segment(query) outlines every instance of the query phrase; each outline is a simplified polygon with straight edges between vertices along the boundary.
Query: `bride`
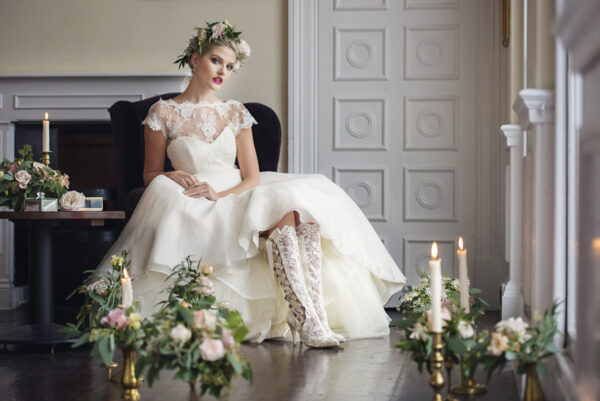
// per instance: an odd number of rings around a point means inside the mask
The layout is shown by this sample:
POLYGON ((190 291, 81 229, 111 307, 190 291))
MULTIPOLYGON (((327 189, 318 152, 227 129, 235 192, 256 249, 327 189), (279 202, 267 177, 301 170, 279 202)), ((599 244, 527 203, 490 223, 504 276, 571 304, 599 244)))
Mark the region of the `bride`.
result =
POLYGON ((360 338, 387 335, 389 319, 382 305, 406 283, 404 277, 361 210, 341 188, 321 174, 289 174, 259 171, 251 127, 256 122, 241 102, 217 98, 216 93, 250 55, 250 47, 226 20, 199 29, 177 61, 181 66, 190 65, 193 76, 185 92, 170 100, 161 99, 151 107, 144 122, 145 158, 143 179, 147 188, 131 218, 118 239, 98 266, 100 270, 108 269, 111 255, 127 249, 131 256, 130 272, 134 279, 134 296, 142 300, 147 315, 161 298, 166 277, 174 266, 190 254, 215 265, 213 277, 217 299, 240 311, 249 330, 246 340, 260 342, 267 338, 295 337, 296 331, 305 345, 313 347, 335 347, 346 338, 360 338), (164 172, 165 151, 175 170, 164 172), (237 155, 239 170, 234 164, 237 155))

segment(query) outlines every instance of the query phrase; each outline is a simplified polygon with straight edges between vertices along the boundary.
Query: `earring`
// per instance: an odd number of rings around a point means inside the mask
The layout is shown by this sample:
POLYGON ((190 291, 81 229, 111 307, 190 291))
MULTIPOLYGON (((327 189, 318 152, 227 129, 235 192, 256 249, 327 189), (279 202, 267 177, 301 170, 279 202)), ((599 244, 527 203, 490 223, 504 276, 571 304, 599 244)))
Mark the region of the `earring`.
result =
POLYGON ((195 73, 196 67, 194 66, 192 66, 192 73, 195 73))

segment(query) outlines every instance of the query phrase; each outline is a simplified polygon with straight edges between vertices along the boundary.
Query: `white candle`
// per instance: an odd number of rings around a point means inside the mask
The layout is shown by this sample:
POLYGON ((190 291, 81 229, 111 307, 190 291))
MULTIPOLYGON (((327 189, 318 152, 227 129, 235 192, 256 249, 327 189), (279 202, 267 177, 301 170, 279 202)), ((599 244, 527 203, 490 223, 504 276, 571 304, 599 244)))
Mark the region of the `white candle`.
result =
POLYGON ((441 276, 441 259, 438 259, 438 247, 436 242, 433 242, 431 249, 431 259, 429 263, 430 271, 430 282, 431 294, 430 299, 432 319, 432 332, 437 333, 442 333, 441 300, 442 283, 441 276))
POLYGON ((45 152, 49 152, 50 150, 50 124, 48 118, 48 114, 46 111, 43 123, 43 127, 42 146, 42 151, 45 152))
POLYGON ((467 251, 464 247, 463 238, 459 237, 457 254, 459 267, 460 300, 460 306, 464 309, 466 313, 470 313, 469 294, 469 289, 470 285, 469 280, 467 266, 467 251))
POLYGON ((131 282, 131 278, 128 276, 127 269, 123 269, 123 277, 121 278, 122 290, 122 304, 123 308, 127 308, 132 306, 133 298, 132 287, 131 282))

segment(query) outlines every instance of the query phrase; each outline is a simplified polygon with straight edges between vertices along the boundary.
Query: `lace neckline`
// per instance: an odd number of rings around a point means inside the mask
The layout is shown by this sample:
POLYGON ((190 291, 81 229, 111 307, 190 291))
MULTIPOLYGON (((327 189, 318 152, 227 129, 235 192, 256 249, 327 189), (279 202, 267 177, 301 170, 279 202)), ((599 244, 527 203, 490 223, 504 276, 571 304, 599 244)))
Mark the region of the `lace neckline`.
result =
POLYGON ((219 101, 214 102, 202 101, 198 102, 184 101, 180 103, 177 102, 172 99, 165 99, 159 98, 159 102, 172 105, 177 108, 178 107, 190 107, 194 108, 199 107, 206 107, 215 106, 215 107, 227 105, 235 102, 235 100, 231 99, 224 101, 225 102, 219 101))

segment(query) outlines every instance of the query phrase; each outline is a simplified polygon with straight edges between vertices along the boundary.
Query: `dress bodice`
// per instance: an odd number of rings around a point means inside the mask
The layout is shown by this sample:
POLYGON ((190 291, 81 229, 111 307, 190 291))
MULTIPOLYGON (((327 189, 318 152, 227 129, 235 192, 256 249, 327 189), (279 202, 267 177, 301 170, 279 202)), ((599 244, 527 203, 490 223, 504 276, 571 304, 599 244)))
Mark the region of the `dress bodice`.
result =
POLYGON ((161 99, 150 108, 148 115, 142 124, 147 124, 152 130, 163 134, 167 139, 167 154, 174 169, 185 171, 192 174, 225 169, 233 169, 237 151, 235 138, 242 129, 249 127, 257 122, 240 102, 233 100, 211 103, 204 102, 196 103, 188 102, 178 103, 172 100, 165 100, 161 99))

